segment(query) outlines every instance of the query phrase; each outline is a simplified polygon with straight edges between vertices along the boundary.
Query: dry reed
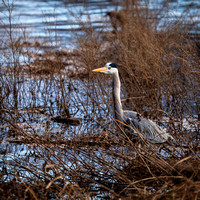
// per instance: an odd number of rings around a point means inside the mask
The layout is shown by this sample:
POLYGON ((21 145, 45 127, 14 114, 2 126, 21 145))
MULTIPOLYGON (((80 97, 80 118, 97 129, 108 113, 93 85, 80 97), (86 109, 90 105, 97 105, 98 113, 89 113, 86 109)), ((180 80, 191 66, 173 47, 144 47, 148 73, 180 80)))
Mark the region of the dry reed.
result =
MULTIPOLYGON (((110 20, 105 25, 104 30, 108 25, 113 27, 113 31, 96 31, 92 26, 88 28, 88 24, 82 23, 82 31, 85 37, 77 35, 77 49, 74 53, 56 52, 47 53, 34 59, 26 52, 34 62, 29 62, 25 65, 20 64, 19 57, 27 43, 17 40, 20 45, 15 46, 16 42, 11 41, 10 51, 13 56, 6 66, 0 68, 0 100, 2 141, 1 163, 0 196, 4 199, 12 198, 19 199, 93 199, 97 198, 118 199, 199 199, 200 184, 199 159, 199 127, 198 123, 199 109, 199 62, 198 47, 199 41, 193 39, 181 22, 175 24, 169 23, 163 31, 158 31, 159 16, 150 12, 148 8, 142 9, 136 4, 124 0, 125 6, 122 11, 108 13, 110 20), (109 85, 109 78, 100 76, 96 77, 90 73, 93 68, 104 65, 108 60, 118 63, 121 76, 124 100, 122 105, 126 108, 137 111, 161 124, 173 135, 177 142, 177 147, 159 146, 154 146, 148 143, 141 148, 127 137, 125 131, 112 119, 110 103, 112 104, 109 85), (76 127, 60 125, 52 122, 51 117, 57 114, 61 115, 76 116, 77 112, 82 118, 82 125, 76 127), (75 76, 75 78, 70 77, 66 69, 70 64, 82 67, 84 73, 75 76), (16 155, 10 148, 16 148, 16 155), (183 122, 188 123, 188 129, 183 122)), ((6 61, 6 55, 7 50, 3 56, 6 61)), ((9 35, 13 34, 11 29, 9 35)))

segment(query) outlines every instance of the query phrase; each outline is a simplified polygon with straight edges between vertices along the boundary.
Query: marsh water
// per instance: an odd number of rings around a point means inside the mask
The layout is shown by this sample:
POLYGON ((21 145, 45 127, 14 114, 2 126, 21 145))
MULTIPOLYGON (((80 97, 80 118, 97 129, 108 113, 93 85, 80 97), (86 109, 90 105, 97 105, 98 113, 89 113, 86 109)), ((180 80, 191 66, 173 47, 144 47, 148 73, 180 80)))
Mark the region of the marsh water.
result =
MULTIPOLYGON (((0 4, 0 31, 1 49, 6 49, 5 42, 11 38, 9 32, 12 28, 13 37, 25 37, 27 41, 34 43, 36 41, 43 44, 42 49, 44 52, 48 49, 58 50, 67 49, 69 50, 77 48, 72 38, 77 34, 81 35, 82 27, 80 22, 90 22, 96 31, 100 30, 109 31, 113 30, 111 24, 107 23, 108 19, 106 12, 111 11, 119 11, 122 7, 121 1, 113 0, 94 1, 89 0, 83 1, 69 1, 25 0, 13 1, 13 7, 10 13, 12 17, 9 22, 9 11, 3 3, 0 4)), ((64 82, 62 83, 69 89, 66 92, 68 101, 67 104, 71 115, 82 119, 82 126, 70 126, 66 128, 55 123, 48 123, 51 121, 45 112, 50 112, 51 116, 61 113, 56 109, 62 98, 62 94, 56 93, 59 83, 59 77, 53 80, 58 83, 56 87, 53 82, 47 78, 42 79, 26 77, 22 80, 17 80, 21 82, 18 86, 20 101, 18 107, 23 114, 23 118, 29 119, 29 124, 21 121, 20 124, 25 130, 30 131, 30 124, 34 127, 34 131, 38 132, 42 135, 46 131, 48 126, 50 136, 52 133, 60 133, 61 138, 70 138, 70 133, 74 133, 87 132, 88 127, 95 126, 92 122, 99 120, 95 118, 95 112, 102 112, 101 118, 109 118, 106 113, 107 107, 102 104, 102 110, 95 110, 92 105, 89 89, 95 84, 88 85, 88 82, 74 79, 69 79, 63 75, 64 82), (42 108, 45 104, 45 109, 42 115, 40 109, 36 114, 27 109, 32 107, 42 108), (83 106, 82 102, 86 103, 83 106)), ((196 23, 200 19, 196 17, 200 7, 200 3, 198 0, 194 1, 176 0, 166 3, 163 1, 150 1, 150 7, 153 11, 166 4, 162 14, 164 17, 161 26, 165 24, 165 20, 174 20, 187 12, 188 20, 192 20, 196 23)), ((7 139, 15 141, 15 134, 7 135, 3 123, 1 129, 1 148, 3 152, 7 152, 3 159, 12 159, 12 150, 14 146, 14 156, 16 156, 16 152, 23 155, 25 151, 22 151, 21 148, 26 149, 26 145, 10 145, 7 139)), ((12 95, 10 94, 8 108, 12 108, 14 104, 12 95)), ((4 77, 1 84, 6 84, 6 77, 4 77)), ((32 50, 38 53, 38 49, 32 50)), ((1 64, 5 60, 1 58, 1 64)), ((105 101, 99 99, 100 102, 105 101)), ((23 61, 26 59, 23 57, 23 61)), ((191 30, 191 32, 196 30, 191 30)))
MULTIPOLYGON (((104 133, 103 127, 110 127, 110 131, 114 131, 112 120, 111 109, 106 103, 110 101, 109 83, 103 86, 105 92, 103 93, 99 90, 97 86, 101 81, 95 83, 91 78, 86 80, 74 78, 69 78, 67 73, 57 74, 51 77, 32 76, 26 73, 23 79, 18 77, 17 80, 5 71, 1 71, 1 87, 6 88, 5 92, 8 92, 7 99, 1 99, 1 103, 3 112, 2 116, 8 120, 12 118, 16 120, 17 128, 18 132, 9 128, 13 125, 0 123, 0 167, 1 171, 6 171, 5 178, 10 170, 14 176, 14 171, 21 165, 27 165, 28 168, 36 167, 40 168, 46 162, 41 158, 41 154, 56 162, 57 159, 56 154, 61 157, 61 161, 66 163, 61 167, 75 168, 73 161, 75 155, 77 162, 92 162, 85 152, 89 153, 90 149, 84 149, 83 152, 76 152, 74 148, 68 149, 61 146, 56 146, 76 139, 89 132, 92 137, 91 142, 94 142, 94 135, 104 133), (67 106, 68 111, 72 117, 79 118, 81 122, 79 126, 69 125, 62 125, 51 120, 51 117, 61 114, 65 114, 65 110, 63 110, 63 105, 67 106), (15 96, 10 90, 10 84, 15 86, 16 82, 18 91, 17 104, 18 111, 15 114, 16 105, 15 96), (54 145, 50 151, 43 144, 49 141, 54 145), (34 143, 34 137, 38 138, 40 145, 34 143), (67 100, 63 103, 63 96, 67 100), (94 102, 97 96, 99 101, 94 102), (26 138, 30 136, 30 141, 26 138), (62 90, 64 85, 65 91, 62 90), (11 82, 7 82, 9 78, 11 82), (64 155, 62 151, 66 151, 64 155), (24 163, 20 163, 22 159, 24 163), (53 155, 53 150, 56 155, 53 155)), ((73 39, 78 35, 83 35, 81 22, 85 23, 90 22, 96 31, 112 31, 112 25, 108 23, 109 19, 105 12, 112 11, 119 11, 122 7, 121 1, 115 0, 105 0, 101 1, 89 0, 82 1, 28 0, 15 0, 12 12, 12 18, 9 22, 9 13, 4 4, 0 2, 0 31, 1 51, 6 51, 6 41, 12 37, 24 38, 29 42, 30 46, 34 43, 40 44, 40 50, 31 47, 31 53, 36 54, 47 51, 52 51, 61 50, 70 51, 76 49, 76 45, 73 39), (8 33, 12 30, 13 36, 8 33)), ((196 16, 200 9, 200 1, 173 0, 168 3, 161 15, 167 17, 161 20, 160 28, 164 27, 165 21, 170 20, 176 20, 176 18, 181 17, 182 13, 187 12, 188 20, 193 20, 195 24, 200 21, 196 16)), ((150 2, 150 8, 156 11, 157 7, 162 6, 164 1, 150 2)), ((103 150, 93 151, 94 158, 100 159, 103 150)), ((23 177, 30 176, 24 167, 19 176, 23 177)), ((20 58, 20 62, 24 65, 29 59, 24 55, 20 58)), ((2 67, 6 57, 4 53, 4 57, 0 57, 2 67)), ((112 151, 126 151, 122 148, 116 150, 114 146, 112 151)), ((199 30, 189 29, 193 33, 200 30, 200 25, 198 25, 199 30)), ((111 156, 107 155, 105 159, 109 160, 111 156)))
MULTIPOLYGON (((84 22, 89 21, 96 30, 104 28, 105 32, 112 29, 108 23, 105 27, 105 22, 109 19, 105 12, 112 11, 119 11, 122 7, 122 1, 114 0, 93 1, 89 0, 81 1, 75 1, 71 0, 69 1, 59 0, 43 1, 22 0, 20 1, 14 1, 14 6, 12 10, 12 18, 10 22, 8 17, 9 15, 8 11, 1 1, 0 6, 0 18, 1 22, 0 27, 0 38, 6 38, 5 30, 11 27, 9 24, 11 22, 13 31, 14 29, 19 35, 21 31, 26 31, 28 39, 35 39, 50 42, 49 39, 51 38, 51 45, 55 47, 56 46, 60 48, 65 47, 72 48, 73 44, 72 42, 74 35, 74 31, 81 32, 81 28, 80 22, 84 22)), ((187 18, 188 22, 194 21, 194 23, 199 21, 198 14, 200 6, 200 2, 197 0, 180 0, 166 1, 158 0, 156 1, 149 1, 149 7, 154 11, 163 7, 163 10, 161 14, 163 19, 163 25, 165 20, 175 20, 180 17, 187 18)))

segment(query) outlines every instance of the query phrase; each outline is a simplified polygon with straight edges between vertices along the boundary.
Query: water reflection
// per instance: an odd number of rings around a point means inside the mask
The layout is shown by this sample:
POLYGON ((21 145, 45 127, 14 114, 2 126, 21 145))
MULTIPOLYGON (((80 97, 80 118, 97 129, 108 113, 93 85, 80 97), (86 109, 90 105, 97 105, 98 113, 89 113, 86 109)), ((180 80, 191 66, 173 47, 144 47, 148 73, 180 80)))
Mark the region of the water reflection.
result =
MULTIPOLYGON (((53 37, 51 39, 55 40, 55 36, 57 41, 62 41, 61 45, 66 47, 67 44, 73 36, 73 33, 68 31, 77 30, 75 31, 81 30, 80 21, 84 22, 90 19, 94 27, 101 27, 106 19, 105 15, 106 11, 111 10, 115 10, 117 4, 111 1, 79 1, 81 2, 73 1, 35 1, 29 0, 27 1, 14 1, 14 8, 12 14, 12 25, 13 31, 17 32, 21 30, 26 29, 27 36, 31 39, 37 38, 38 41, 40 38, 49 41, 49 37, 53 37)), ((8 14, 4 6, 2 4, 1 8, 0 17, 2 21, 1 25, 2 27, 0 33, 0 37, 5 37, 5 28, 9 28, 8 23, 8 14)))
MULTIPOLYGON (((25 28, 28 34, 27 36, 31 39, 37 38, 37 40, 41 39, 49 41, 49 36, 51 36, 53 40, 57 40, 63 48, 68 45, 66 41, 70 41, 73 37, 72 30, 79 31, 81 30, 80 22, 87 22, 89 19, 95 29, 96 28, 105 27, 105 22, 109 19, 106 16, 106 12, 111 11, 120 10, 123 2, 103 0, 105 1, 90 1, 92 0, 84 1, 39 1, 38 0, 34 1, 30 0, 26 1, 22 0, 23 1, 14 1, 14 8, 12 12, 12 26, 14 31, 19 32, 25 28)), ((166 2, 161 0, 157 1, 150 1, 149 5, 150 9, 155 10, 155 11, 159 8, 164 5, 163 16, 169 20, 177 19, 179 17, 184 13, 182 12, 187 12, 188 20, 191 20, 192 15, 194 21, 199 20, 196 16, 199 11, 200 5, 199 1, 182 1, 184 0, 166 2)), ((8 13, 2 3, 0 7, 0 16, 1 22, 0 37, 5 37, 5 28, 9 28, 8 23, 8 13)))

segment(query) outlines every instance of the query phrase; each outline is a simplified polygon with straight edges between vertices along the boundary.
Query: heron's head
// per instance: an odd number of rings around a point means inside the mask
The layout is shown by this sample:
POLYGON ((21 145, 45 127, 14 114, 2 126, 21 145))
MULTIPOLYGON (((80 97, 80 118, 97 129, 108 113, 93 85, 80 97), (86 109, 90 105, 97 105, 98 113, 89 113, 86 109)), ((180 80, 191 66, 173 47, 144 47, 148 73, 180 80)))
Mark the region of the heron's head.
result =
POLYGON ((110 63, 107 63, 104 67, 95 69, 94 68, 93 72, 99 72, 107 74, 113 74, 118 72, 117 65, 114 63, 108 62, 110 63))

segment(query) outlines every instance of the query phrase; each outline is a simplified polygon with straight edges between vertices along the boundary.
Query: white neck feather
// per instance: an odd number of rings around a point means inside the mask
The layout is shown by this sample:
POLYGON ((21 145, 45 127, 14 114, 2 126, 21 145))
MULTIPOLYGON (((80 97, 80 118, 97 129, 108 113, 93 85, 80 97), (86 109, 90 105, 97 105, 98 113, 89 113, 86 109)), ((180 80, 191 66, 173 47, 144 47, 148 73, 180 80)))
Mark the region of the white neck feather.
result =
POLYGON ((123 110, 122 107, 120 95, 120 91, 121 85, 118 72, 117 72, 113 74, 113 93, 114 109, 114 117, 118 120, 124 122, 123 110))

